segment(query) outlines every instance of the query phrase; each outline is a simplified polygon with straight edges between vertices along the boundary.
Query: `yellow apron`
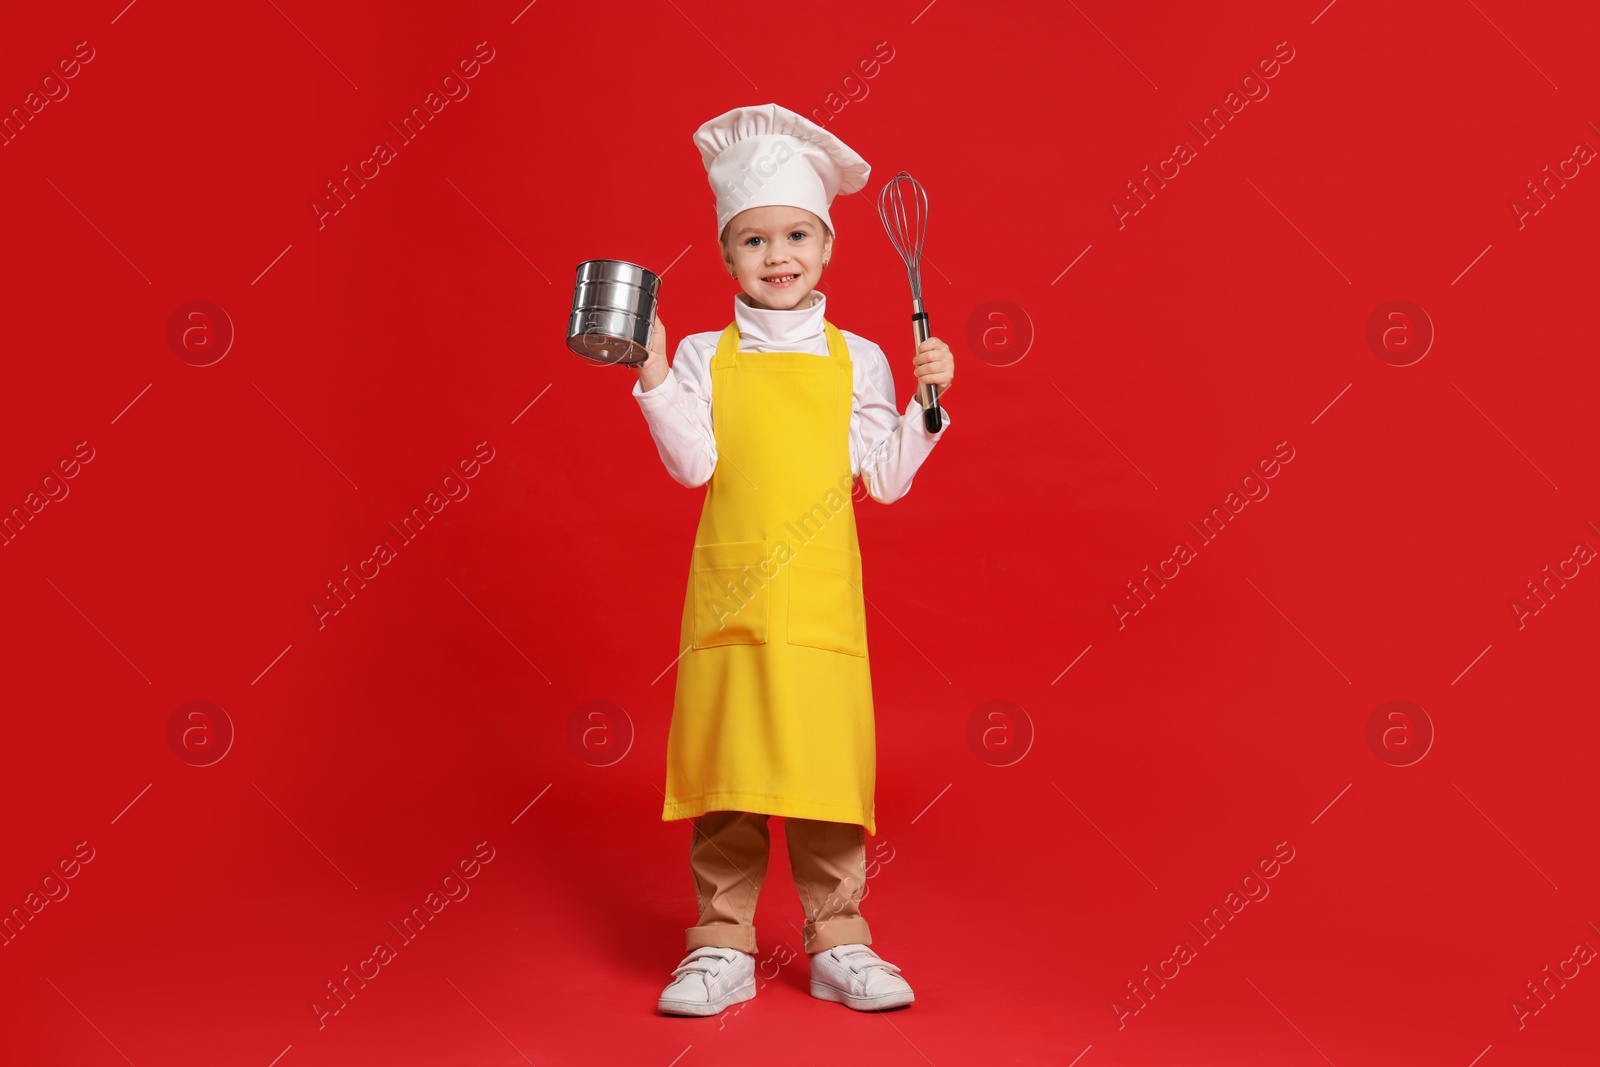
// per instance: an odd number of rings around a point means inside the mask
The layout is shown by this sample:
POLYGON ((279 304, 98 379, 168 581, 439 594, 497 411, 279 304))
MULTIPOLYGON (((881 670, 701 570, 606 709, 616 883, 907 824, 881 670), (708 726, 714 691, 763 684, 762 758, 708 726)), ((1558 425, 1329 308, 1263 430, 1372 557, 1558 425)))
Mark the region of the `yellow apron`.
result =
POLYGON ((723 331, 710 367, 713 430, 718 454, 696 534, 682 616, 677 681, 669 735, 663 821, 719 810, 736 810, 858 824, 875 836, 875 734, 859 547, 853 509, 849 441, 854 369, 842 334, 825 321, 828 357, 802 352, 741 352, 736 322, 723 331))

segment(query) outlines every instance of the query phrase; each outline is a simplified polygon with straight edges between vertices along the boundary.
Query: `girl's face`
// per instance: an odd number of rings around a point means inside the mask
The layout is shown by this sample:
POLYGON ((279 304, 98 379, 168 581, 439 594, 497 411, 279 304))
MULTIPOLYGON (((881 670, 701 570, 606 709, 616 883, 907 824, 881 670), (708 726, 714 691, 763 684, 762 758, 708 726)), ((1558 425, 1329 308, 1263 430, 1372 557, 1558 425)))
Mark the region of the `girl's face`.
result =
POLYGON ((804 308, 810 305, 810 294, 820 280, 823 265, 831 255, 832 236, 814 213, 800 208, 784 206, 765 206, 743 210, 728 223, 724 244, 725 259, 753 306, 777 310, 804 308))

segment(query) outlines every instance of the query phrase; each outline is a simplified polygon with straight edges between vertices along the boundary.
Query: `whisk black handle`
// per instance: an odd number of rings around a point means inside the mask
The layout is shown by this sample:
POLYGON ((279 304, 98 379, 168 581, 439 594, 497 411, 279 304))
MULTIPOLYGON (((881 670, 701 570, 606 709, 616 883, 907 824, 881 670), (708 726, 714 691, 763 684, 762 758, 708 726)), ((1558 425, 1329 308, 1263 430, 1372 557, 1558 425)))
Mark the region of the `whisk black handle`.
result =
MULTIPOLYGON (((924 426, 928 432, 936 434, 942 430, 943 422, 942 414, 938 402, 940 387, 934 384, 919 383, 918 392, 918 399, 924 409, 924 426)), ((913 323, 916 342, 919 347, 931 334, 929 317, 921 306, 920 301, 914 301, 913 323)))

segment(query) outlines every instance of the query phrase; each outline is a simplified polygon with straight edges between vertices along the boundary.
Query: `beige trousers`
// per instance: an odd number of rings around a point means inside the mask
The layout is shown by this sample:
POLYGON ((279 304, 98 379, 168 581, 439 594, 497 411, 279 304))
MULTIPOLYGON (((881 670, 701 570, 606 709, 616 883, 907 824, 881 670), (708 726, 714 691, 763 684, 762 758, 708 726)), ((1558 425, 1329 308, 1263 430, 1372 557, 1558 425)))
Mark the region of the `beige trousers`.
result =
MULTIPOLYGON (((686 930, 687 950, 708 946, 735 948, 753 954, 758 953, 753 918, 768 863, 770 840, 767 814, 735 811, 712 811, 692 819, 690 857, 699 910, 698 924, 686 930)), ((801 935, 804 951, 811 955, 842 944, 871 942, 869 928, 858 907, 866 882, 864 828, 855 824, 785 817, 784 827, 792 873, 807 921, 801 935)))

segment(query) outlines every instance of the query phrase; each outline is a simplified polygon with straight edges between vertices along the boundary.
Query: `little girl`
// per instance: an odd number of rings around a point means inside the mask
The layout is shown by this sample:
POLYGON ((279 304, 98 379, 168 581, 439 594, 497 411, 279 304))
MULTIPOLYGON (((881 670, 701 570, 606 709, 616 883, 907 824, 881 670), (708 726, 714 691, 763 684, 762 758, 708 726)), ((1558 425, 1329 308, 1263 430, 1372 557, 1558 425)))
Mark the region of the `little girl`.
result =
MULTIPOLYGON (((853 506, 853 479, 859 474, 869 495, 887 505, 903 496, 944 431, 928 433, 916 398, 897 414, 890 366, 880 347, 827 321, 818 283, 833 253, 834 233, 828 209, 835 195, 864 188, 870 167, 836 136, 785 108, 770 104, 734 109, 702 125, 695 136, 715 196, 724 264, 740 287, 728 328, 684 337, 669 368, 663 324, 657 317, 634 392, 669 475, 687 487, 709 484, 692 551, 680 632, 678 674, 668 745, 663 820, 692 819, 690 860, 700 915, 685 937, 688 951, 657 1003, 661 1012, 709 1017, 756 995, 754 911, 769 857, 769 816, 784 816, 790 863, 805 913, 802 945, 811 958, 811 995, 866 1011, 910 1004, 914 994, 895 966, 877 956, 858 906, 866 883, 864 833, 875 833, 875 738, 861 564, 853 506)), ((950 387, 954 355, 932 336, 918 345, 912 363, 918 382, 950 387)))

